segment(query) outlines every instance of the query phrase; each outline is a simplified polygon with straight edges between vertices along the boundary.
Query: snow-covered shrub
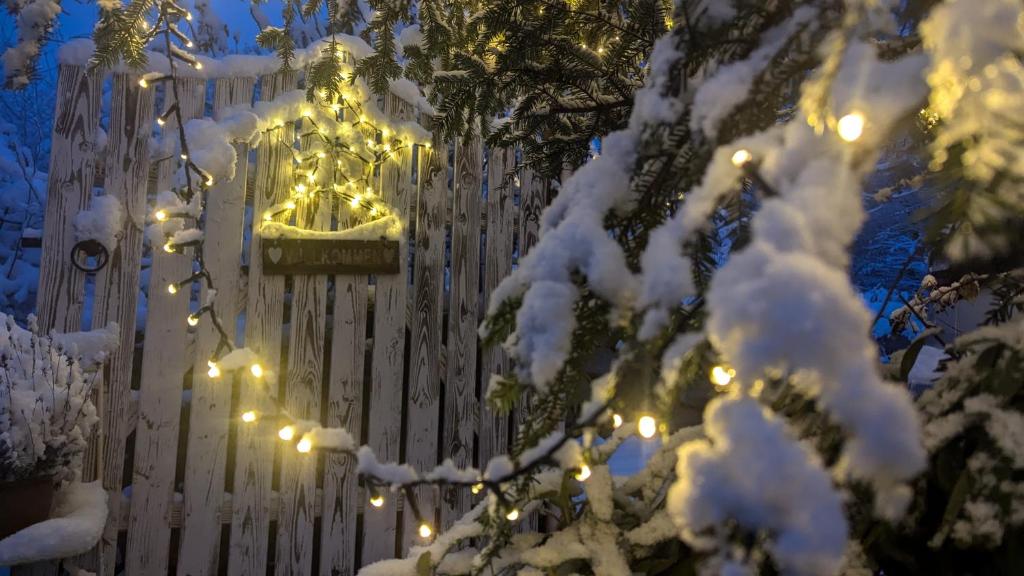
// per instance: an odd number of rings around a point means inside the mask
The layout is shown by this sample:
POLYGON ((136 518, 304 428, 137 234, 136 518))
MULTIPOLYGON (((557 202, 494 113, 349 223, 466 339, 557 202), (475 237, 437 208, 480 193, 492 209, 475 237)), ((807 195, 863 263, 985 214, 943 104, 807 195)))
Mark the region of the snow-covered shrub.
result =
POLYGON ((90 431, 98 420, 97 411, 89 398, 96 375, 86 374, 78 361, 62 351, 60 346, 50 338, 18 326, 11 317, 0 314, 0 482, 43 476, 53 476, 56 481, 73 480, 78 474, 90 431))

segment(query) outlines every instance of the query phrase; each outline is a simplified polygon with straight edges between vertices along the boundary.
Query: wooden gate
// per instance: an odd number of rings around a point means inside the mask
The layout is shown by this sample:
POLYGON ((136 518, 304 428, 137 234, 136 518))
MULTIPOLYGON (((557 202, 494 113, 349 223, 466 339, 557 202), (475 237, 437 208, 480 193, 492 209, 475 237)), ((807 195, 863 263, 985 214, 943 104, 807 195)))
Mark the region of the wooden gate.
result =
MULTIPOLYGON (((106 574, 155 575, 351 574, 361 565, 400 554, 417 539, 412 518, 396 495, 382 508, 367 507, 350 457, 297 453, 266 428, 239 424, 238 411, 260 401, 249 382, 209 381, 205 365, 217 341, 211 327, 188 330, 189 290, 173 296, 164 287, 190 275, 191 256, 146 247, 143 234, 156 190, 169 188, 173 163, 150 158, 150 144, 161 88, 142 89, 131 73, 95 78, 82 66, 65 62, 60 66, 38 305, 43 330, 78 330, 91 309, 91 327, 118 322, 122 340, 106 371, 96 468, 110 497, 110 519, 97 553, 79 561, 106 574), (125 204, 126 222, 108 265, 92 277, 71 266, 72 218, 89 205, 94 183, 125 204), (107 147, 99 149, 101 118, 106 119, 107 147), (101 110, 103 90, 111 91, 109 111, 101 110)), ((390 276, 342 275, 264 276, 252 216, 281 201, 292 182, 290 148, 297 133, 287 128, 266 133, 254 150, 236 143, 239 160, 234 180, 216 184, 207 204, 205 253, 219 289, 215 298, 238 342, 256 351, 282 378, 282 399, 292 413, 332 426, 343 426, 385 460, 399 460, 426 469, 449 457, 462 467, 508 450, 510 419, 493 415, 479 402, 481 382, 509 367, 502 350, 480 350, 476 331, 489 294, 536 239, 548 184, 526 172, 516 175, 516 150, 483 150, 479 140, 450 145, 435 138, 432 147, 407 150, 381 169, 382 194, 407 221, 401 249, 402 273, 390 276)), ((237 77, 182 80, 181 108, 186 118, 215 117, 226 107, 271 99, 302 84, 294 75, 271 74, 256 78, 237 77)), ((443 528, 469 507, 468 493, 418 493, 421 511, 443 528)), ((299 215, 297 225, 323 230, 344 225, 337 206, 324 206, 315 214, 299 215)), ((416 105, 389 93, 381 100, 392 118, 418 119, 416 105)), ((56 573, 57 565, 37 565, 20 571, 56 573)))

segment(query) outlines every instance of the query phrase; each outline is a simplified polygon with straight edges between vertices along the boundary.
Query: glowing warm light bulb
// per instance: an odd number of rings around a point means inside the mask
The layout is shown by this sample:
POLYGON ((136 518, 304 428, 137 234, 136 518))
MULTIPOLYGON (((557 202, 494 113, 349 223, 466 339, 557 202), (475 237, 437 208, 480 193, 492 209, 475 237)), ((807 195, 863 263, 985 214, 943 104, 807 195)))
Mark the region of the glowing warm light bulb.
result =
POLYGON ((723 387, 729 385, 735 375, 735 370, 721 365, 718 365, 713 367, 710 373, 710 381, 717 386, 723 387))
POLYGON ((657 422, 651 415, 643 415, 638 421, 638 433, 644 438, 648 439, 653 438, 657 431, 657 422))
POLYGON ((511 509, 506 515, 507 520, 512 521, 516 521, 519 517, 519 511, 516 509, 511 509))
POLYGON ((339 111, 341 107, 341 105, 337 103, 333 103, 328 107, 335 113, 339 111))
POLYGON ((575 476, 575 479, 582 482, 588 479, 591 475, 591 470, 587 464, 582 464, 578 472, 575 476))
POLYGON ((202 63, 200 61, 196 61, 194 65, 195 69, 197 70, 201 70, 203 67, 202 63))
POLYGON ((162 210, 157 210, 154 214, 155 219, 158 221, 162 222, 167 220, 168 219, 168 215, 166 211, 162 210))
POLYGON ((476 484, 472 485, 471 490, 472 494, 478 494, 483 490, 484 486, 481 482, 476 484))
POLYGON ((168 253, 174 253, 175 251, 174 245, 170 242, 167 242, 163 247, 164 251, 168 253))
POLYGON ((172 283, 167 286, 167 292, 172 295, 176 294, 178 291, 177 285, 172 283))
POLYGON ((221 371, 218 365, 214 361, 209 361, 208 364, 209 369, 208 370, 208 374, 209 378, 213 379, 221 377, 221 371))
POLYGON ((418 533, 421 538, 426 539, 430 538, 432 536, 433 532, 430 526, 425 523, 421 523, 418 530, 418 533))
POLYGON ((326 157, 326 153, 321 151, 316 153, 317 158, 322 159, 326 157))
POLYGON ((837 131, 840 137, 847 142, 853 142, 857 140, 862 136, 866 121, 864 115, 859 112, 852 112, 840 118, 837 124, 837 131))
POLYGON ((250 372, 253 376, 257 378, 261 378, 264 374, 264 369, 259 363, 255 363, 250 366, 250 372))
POLYGON ((193 315, 190 314, 187 318, 187 324, 192 327, 193 327, 197 326, 199 322, 199 318, 197 316, 193 315))
POLYGON ((310 109, 306 109, 302 111, 302 116, 305 118, 309 118, 312 116, 312 112, 310 109))
POLYGON ((621 415, 617 413, 613 413, 612 418, 613 428, 618 429, 623 423, 623 419, 621 415))
POLYGON ((285 204, 285 207, 290 210, 294 210, 297 206, 295 201, 291 200, 287 200, 285 204))
POLYGON ((350 205, 353 209, 354 208, 358 207, 359 203, 360 203, 361 199, 359 195, 354 195, 350 201, 350 205))
POLYGON ((158 125, 159 126, 163 126, 167 123, 166 122, 162 117, 158 117, 156 121, 156 122, 158 125))
POLYGON ((304 436, 296 445, 296 450, 301 453, 309 453, 312 449, 312 442, 309 438, 304 436))
POLYGON ((189 40, 187 40, 185 44, 186 47, 191 48, 195 45, 194 44, 193 41, 189 40))
POLYGON ((432 145, 430 142, 428 142, 424 144, 424 146, 426 149, 430 149, 432 145))
POLYGON ((286 441, 291 441, 294 437, 295 433, 295 429, 292 425, 288 425, 281 428, 278 432, 278 436, 281 440, 286 441))
POLYGON ((369 501, 372 506, 376 508, 379 508, 383 506, 385 501, 382 495, 376 494, 371 497, 369 501))
POLYGON ((300 195, 304 194, 307 190, 307 186, 306 185, 302 183, 298 183, 295 187, 295 191, 300 195))
POLYGON ((185 18, 187 21, 191 21, 193 18, 191 12, 186 12, 185 17, 185 18))
POLYGON ((241 420, 246 423, 254 423, 257 419, 257 412, 250 410, 242 413, 241 420))
POLYGON ((214 180, 212 176, 211 176, 207 178, 206 183, 207 186, 211 186, 214 184, 214 180))
POLYGON ((144 78, 140 78, 138 82, 139 86, 143 88, 147 88, 150 86, 149 85, 148 81, 144 78))
POLYGON ((181 153, 180 155, 180 159, 184 161, 187 161, 188 159, 188 155, 184 153, 181 153))
POLYGON ((271 221, 272 219, 272 215, 269 211, 264 213, 263 218, 264 221, 271 221))
POLYGON ((737 167, 742 167, 748 163, 752 160, 752 155, 748 150, 744 149, 739 149, 732 155, 731 160, 732 164, 737 167))

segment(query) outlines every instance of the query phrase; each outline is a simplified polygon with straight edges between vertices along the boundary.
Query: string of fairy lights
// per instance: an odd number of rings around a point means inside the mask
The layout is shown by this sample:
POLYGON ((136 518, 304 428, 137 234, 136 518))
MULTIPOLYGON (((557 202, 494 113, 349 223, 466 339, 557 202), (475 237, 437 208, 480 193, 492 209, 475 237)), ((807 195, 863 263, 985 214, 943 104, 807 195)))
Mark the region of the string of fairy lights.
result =
MULTIPOLYGON (((413 138, 401 137, 395 127, 373 122, 361 108, 357 93, 333 90, 316 92, 314 100, 301 111, 301 118, 274 121, 269 131, 280 130, 293 121, 304 128, 295 135, 304 145, 298 148, 281 141, 292 154, 293 182, 286 199, 268 208, 260 217, 263 223, 287 223, 303 201, 318 197, 330 200, 332 194, 347 204, 355 215, 373 218, 387 217, 391 212, 372 185, 383 164, 401 150, 417 145, 429 150, 431 142, 415 143, 413 138)), ((177 133, 185 185, 171 189, 180 205, 176 207, 157 207, 152 216, 159 224, 176 219, 192 223, 193 229, 202 232, 202 210, 208 192, 217 182, 191 158, 180 100, 178 62, 200 71, 203 64, 188 51, 194 44, 178 25, 183 19, 192 35, 192 13, 172 0, 161 0, 156 21, 150 26, 142 15, 139 22, 146 45, 161 35, 169 64, 168 73, 146 73, 138 82, 143 89, 165 81, 169 86, 170 104, 156 122, 162 128, 173 119, 177 133)), ((384 507, 386 489, 401 493, 418 523, 418 535, 425 540, 433 537, 434 528, 421 512, 413 489, 425 485, 467 488, 475 495, 487 492, 494 495, 504 518, 510 522, 520 519, 521 510, 506 492, 506 486, 515 479, 549 463, 564 444, 598 426, 609 425, 616 430, 625 424, 622 416, 611 411, 610 401, 567 429, 558 441, 526 463, 516 462, 510 471, 497 478, 464 479, 415 475, 413 479, 397 483, 369 472, 358 473, 368 490, 371 507, 384 507)), ((268 395, 277 412, 265 415, 247 408, 238 416, 244 424, 254 424, 267 415, 284 423, 276 432, 281 441, 292 443, 299 453, 318 451, 358 456, 354 449, 316 445, 310 433, 316 424, 291 416, 277 395, 268 395)), ((188 278, 168 284, 166 291, 173 296, 201 281, 209 294, 217 290, 204 258, 202 233, 168 238, 162 249, 171 254, 192 248, 195 270, 188 278)), ((208 363, 208 377, 216 380, 229 370, 220 361, 237 349, 219 314, 213 297, 185 318, 188 326, 194 328, 207 316, 218 336, 218 344, 208 363)), ((864 131, 866 118, 856 110, 838 119, 835 126, 838 136, 847 143, 858 140, 864 131)), ((735 150, 730 161, 750 179, 770 190, 757 172, 757 161, 748 149, 735 150)), ((636 433, 648 440, 664 430, 652 414, 642 413, 636 418, 636 433)), ((733 382, 736 372, 728 366, 716 365, 709 372, 709 381, 722 390, 733 382)), ((269 372, 251 351, 241 355, 246 361, 230 369, 247 369, 254 378, 263 379, 269 372)), ((582 483, 592 475, 585 449, 583 462, 570 474, 582 483)), ((332 44, 330 53, 340 58, 341 49, 332 44)))

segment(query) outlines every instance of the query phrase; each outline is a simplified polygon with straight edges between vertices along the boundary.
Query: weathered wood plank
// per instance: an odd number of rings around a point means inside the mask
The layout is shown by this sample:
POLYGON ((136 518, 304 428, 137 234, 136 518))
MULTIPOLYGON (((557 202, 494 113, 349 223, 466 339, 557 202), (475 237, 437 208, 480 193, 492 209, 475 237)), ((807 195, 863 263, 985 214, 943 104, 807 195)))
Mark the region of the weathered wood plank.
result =
MULTIPOLYGON (((203 317, 197 329, 192 384, 192 394, 184 484, 184 522, 180 537, 182 553, 178 560, 178 572, 195 576, 218 573, 221 526, 216 521, 217 499, 225 481, 229 426, 233 419, 230 413, 232 392, 230 375, 211 379, 207 374, 207 362, 218 353, 219 334, 208 317, 203 317)), ((238 143, 234 145, 238 157, 234 179, 217 183, 208 191, 204 227, 204 259, 217 291, 214 300, 222 325, 233 341, 237 324, 233 315, 238 297, 238 269, 241 257, 248 144, 238 143)), ((215 116, 228 107, 251 102, 255 82, 253 78, 231 78, 216 80, 213 111, 215 116)), ((208 288, 203 283, 199 302, 208 302, 208 288)), ((230 350, 224 349, 219 354, 225 354, 230 350)))
POLYGON ((71 265, 71 250, 75 243, 72 221, 77 213, 84 209, 92 192, 96 158, 95 143, 100 116, 101 84, 99 77, 86 73, 85 67, 61 64, 58 71, 57 101, 51 140, 51 161, 48 179, 37 305, 39 327, 43 330, 77 331, 80 327, 84 297, 85 274, 71 265))
MULTIPOLYGON (((376 276, 371 382, 367 443, 382 461, 398 461, 400 454, 404 371, 406 294, 407 290, 407 235, 411 195, 411 152, 402 151, 383 164, 380 171, 380 193, 385 201, 399 215, 403 230, 400 248, 400 274, 376 276)), ((364 516, 365 537, 363 541, 362 560, 364 564, 395 556, 396 550, 397 512, 393 498, 389 498, 383 507, 374 510, 364 516)), ((411 107, 392 95, 385 97, 385 110, 391 119, 406 120, 412 117, 411 107)))
MULTIPOLYGON (((182 361, 187 339, 188 288, 182 288, 176 296, 166 291, 167 284, 189 278, 192 262, 190 252, 169 254, 154 245, 148 292, 148 306, 139 395, 139 423, 136 430, 131 511, 125 571, 130 574, 166 573, 169 561, 170 527, 167 522, 168 505, 173 496, 176 459, 169 456, 177 453, 183 380, 188 364, 182 361)), ((179 85, 182 115, 185 120, 202 116, 206 81, 182 78, 179 85)), ((158 166, 157 191, 170 189, 177 161, 165 160, 158 166)), ((105 534, 103 544, 112 553, 104 553, 103 563, 112 575, 115 558, 116 534, 105 534)), ((175 134, 174 121, 168 121, 163 134, 175 134)))
MULTIPOLYGON (((512 148, 489 150, 485 273, 482 305, 486 307, 491 294, 505 276, 511 273, 513 243, 514 239, 513 216, 514 209, 512 184, 504 179, 515 168, 515 152, 512 148)), ((494 456, 508 452, 509 444, 508 415, 494 413, 484 397, 480 403, 481 411, 479 441, 479 462, 484 463, 494 456)), ((482 351, 481 388, 485 397, 491 375, 504 375, 508 373, 508 356, 500 346, 492 346, 482 351)))
MULTIPOLYGON (((361 443, 366 352, 366 331, 368 296, 368 275, 336 275, 334 279, 334 298, 332 318, 332 332, 325 426, 341 427, 348 430, 356 444, 361 443)), ((366 501, 361 496, 354 458, 345 455, 326 453, 324 459, 319 573, 322 576, 352 576, 357 569, 356 562, 358 529, 357 516, 366 501)), ((339 230, 350 228, 354 219, 350 218, 352 210, 345 202, 339 201, 336 207, 336 223, 339 230)))
MULTIPOLYGON (((440 362, 442 327, 445 236, 445 202, 447 198, 447 147, 443 141, 435 137, 431 149, 419 147, 418 200, 416 211, 414 278, 414 311, 410 328, 411 334, 406 441, 407 462, 417 469, 427 470, 437 464, 438 444, 438 427, 441 403, 440 362)), ((438 505, 431 487, 416 489, 416 496, 421 512, 433 516, 438 505)), ((408 510, 404 513, 403 552, 416 541, 418 524, 414 515, 408 510)), ((436 526, 436 518, 430 517, 431 524, 436 526)))
POLYGON ((97 273, 93 326, 102 327, 113 321, 119 325, 120 345, 112 351, 105 369, 104 382, 105 387, 103 412, 102 483, 108 494, 109 515, 107 521, 104 556, 116 554, 112 544, 117 538, 117 526, 113 521, 120 505, 127 437, 131 430, 128 419, 135 340, 136 314, 146 213, 146 184, 149 172, 149 141, 154 118, 154 90, 140 88, 135 75, 117 74, 114 78, 111 99, 109 139, 106 152, 105 192, 122 202, 125 217, 118 244, 111 255, 107 266, 97 273))
MULTIPOLYGON (((327 283, 327 275, 297 274, 293 279, 287 368, 284 397, 285 407, 293 417, 309 420, 319 420, 321 393, 324 371, 327 283)), ((283 505, 277 531, 275 563, 276 573, 283 576, 311 574, 314 549, 314 503, 316 492, 317 452, 303 454, 296 451, 294 446, 285 444, 282 449, 280 490, 283 505)), ((314 194, 298 201, 296 227, 318 231, 329 230, 331 221, 331 196, 314 194)), ((318 181, 309 184, 309 188, 331 186, 330 168, 326 167, 318 173, 318 181)), ((308 136, 302 147, 308 151, 313 142, 308 136)))
MULTIPOLYGON (((259 226, 263 212, 273 205, 284 200, 292 181, 292 158, 289 149, 294 139, 293 127, 286 126, 265 134, 257 149, 253 205, 254 225, 250 254, 245 344, 259 355, 268 370, 280 373, 282 322, 284 305, 285 277, 264 277, 260 259, 251 256, 260 254, 259 226)), ((257 575, 266 573, 269 541, 270 503, 276 434, 271 425, 242 426, 238 431, 234 486, 234 513, 231 532, 228 573, 232 575, 257 575)), ((239 395, 240 410, 257 409, 265 413, 274 409, 267 395, 276 396, 276 388, 244 372, 239 395)), ((266 101, 296 86, 296 77, 291 74, 275 74, 261 78, 260 99, 266 101)))
MULTIPOLYGON (((360 442, 364 373, 368 278, 364 276, 336 276, 332 326, 331 359, 326 426, 342 427, 349 431, 356 443, 360 442)), ((323 482, 323 507, 319 572, 321 576, 349 576, 355 573, 357 526, 357 514, 362 505, 355 468, 355 459, 345 455, 325 454, 323 482)))
MULTIPOLYGON (((477 429, 478 407, 476 396, 477 328, 479 272, 480 209, 482 169, 482 151, 480 137, 474 137, 469 143, 461 141, 456 144, 452 218, 450 306, 447 347, 447 371, 444 412, 443 457, 452 459, 457 466, 464 467, 474 463, 474 436, 477 429)), ((442 510, 442 527, 446 528, 470 508, 470 495, 464 490, 450 490, 445 495, 442 510)))

